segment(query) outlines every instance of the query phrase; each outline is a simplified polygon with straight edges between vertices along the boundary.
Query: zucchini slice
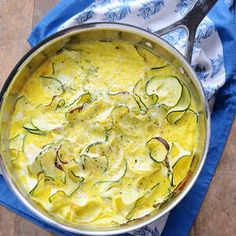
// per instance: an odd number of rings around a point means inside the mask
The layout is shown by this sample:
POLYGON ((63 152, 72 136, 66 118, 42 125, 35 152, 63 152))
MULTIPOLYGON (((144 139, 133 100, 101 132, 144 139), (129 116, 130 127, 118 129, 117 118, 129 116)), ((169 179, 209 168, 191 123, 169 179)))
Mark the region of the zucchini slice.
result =
POLYGON ((170 165, 171 168, 175 168, 174 167, 178 162, 180 160, 184 157, 189 156, 193 155, 191 154, 193 153, 183 148, 177 143, 173 142, 171 145, 170 152, 168 154, 168 158, 170 165))
POLYGON ((94 185, 95 186, 105 183, 116 183, 123 179, 124 175, 125 176, 128 169, 128 165, 127 160, 124 160, 124 167, 122 171, 121 172, 121 176, 116 179, 112 180, 103 180, 95 182, 94 185))
POLYGON ((185 112, 184 110, 184 115, 182 115, 181 119, 180 119, 175 123, 179 126, 183 126, 182 125, 184 126, 188 124, 187 123, 189 124, 189 128, 192 127, 196 127, 198 122, 199 117, 199 113, 195 111, 190 108, 188 108, 185 112))
POLYGON ((109 139, 109 136, 112 131, 113 127, 108 127, 110 128, 105 128, 105 141, 106 143, 109 139))
POLYGON ((74 159, 76 166, 73 171, 75 175, 83 177, 87 179, 88 178, 90 178, 95 175, 97 177, 102 177, 106 172, 108 169, 109 162, 109 158, 107 155, 95 156, 95 157, 90 153, 83 153, 78 157, 80 158, 74 159))
POLYGON ((37 196, 35 197, 43 195, 45 190, 45 183, 44 185, 45 180, 45 176, 43 172, 39 172, 41 173, 38 173, 37 178, 37 182, 35 186, 29 193, 31 196, 37 196))
POLYGON ((141 79, 139 80, 138 80, 133 89, 133 92, 137 101, 135 101, 139 104, 140 110, 141 110, 145 112, 152 106, 155 105, 156 100, 156 96, 148 96, 145 90, 146 79, 141 79))
POLYGON ((47 134, 46 132, 41 130, 37 127, 31 122, 31 123, 24 124, 23 127, 26 131, 32 134, 45 136, 47 134))
POLYGON ((66 122, 66 120, 64 114, 56 113, 53 111, 49 111, 51 112, 46 112, 32 119, 31 123, 33 127, 37 128, 40 131, 44 133, 51 132, 51 131, 61 129, 66 122))
MULTIPOLYGON (((44 171, 42 166, 41 161, 45 153, 49 151, 54 150, 54 144, 51 144, 44 146, 43 149, 41 149, 37 156, 34 158, 33 162, 30 163, 27 168, 29 173, 32 175, 37 175, 39 173, 44 171)), ((31 149, 32 151, 32 146, 31 149)))
POLYGON ((41 154, 40 160, 41 162, 42 169, 47 177, 49 177, 55 181, 55 183, 65 183, 66 181, 66 174, 64 170, 63 165, 57 160, 56 153, 55 149, 50 149, 46 152, 41 154))
POLYGON ((96 154, 100 155, 104 154, 104 152, 101 153, 100 149, 105 145, 105 143, 101 141, 96 141, 98 142, 95 142, 91 144, 90 144, 85 148, 85 152, 98 153, 96 154))
POLYGON ((84 155, 91 158, 97 158, 101 156, 104 156, 106 154, 107 144, 105 142, 101 141, 98 141, 88 145, 81 154, 82 155, 84 155))
POLYGON ((24 142, 25 136, 24 134, 17 134, 17 135, 9 140, 10 144, 9 142, 9 149, 13 149, 18 151, 22 151, 23 149, 24 142))
POLYGON ((182 94, 180 99, 176 105, 170 109, 169 110, 167 114, 167 121, 171 124, 176 124, 182 117, 185 113, 186 111, 189 107, 191 103, 191 97, 190 93, 188 89, 185 85, 181 85, 183 86, 182 94))
POLYGON ((34 104, 30 102, 30 101, 26 96, 22 95, 20 96, 19 96, 16 98, 14 110, 16 110, 22 112, 22 108, 24 108, 24 111, 27 112, 32 110, 32 107, 34 104))
POLYGON ((18 150, 14 149, 9 149, 3 153, 6 153, 9 157, 9 158, 12 162, 17 161, 18 161, 19 157, 20 159, 20 153, 22 153, 18 150))
POLYGON ((85 91, 85 92, 81 94, 67 105, 64 107, 71 107, 69 108, 73 107, 73 108, 78 106, 79 105, 84 104, 82 103, 87 103, 91 102, 92 98, 92 96, 89 91, 85 91))
POLYGON ((151 78, 151 79, 147 81, 145 88, 147 95, 151 96, 152 95, 156 95, 158 98, 158 103, 161 104, 165 105, 169 107, 173 107, 177 104, 181 97, 182 93, 182 85, 179 80, 178 78, 172 76, 166 77, 158 77, 156 76, 151 78))
POLYGON ((76 197, 77 189, 78 191, 81 185, 79 184, 80 185, 76 184, 78 185, 72 190, 68 191, 68 188, 67 190, 61 189, 56 192, 49 197, 48 201, 53 205, 53 209, 58 210, 58 209, 56 208, 61 207, 71 204, 71 203, 76 204, 77 201, 79 200, 77 196, 76 197), (75 199, 74 200, 74 195, 75 197, 75 199))
POLYGON ((70 141, 63 139, 65 140, 60 140, 59 143, 56 148, 56 155, 59 161, 63 164, 67 164, 69 163, 78 156, 80 151, 80 147, 77 146, 75 147, 74 143, 73 143, 70 141))
MULTIPOLYGON (((63 190, 59 190, 50 196, 48 200, 51 204, 53 211, 61 211, 63 207, 66 207, 72 204, 76 204, 76 202, 72 200, 72 195, 78 190, 80 186, 73 191, 73 192, 69 194, 67 193, 63 190)), ((77 201, 79 200, 78 198, 77 201)))
POLYGON ((137 98, 132 94, 128 92, 124 91, 121 92, 109 93, 108 94, 110 97, 114 102, 117 107, 122 106, 128 107, 130 111, 132 111, 136 113, 139 113, 140 107, 139 103, 137 102, 137 98))
POLYGON ((200 114, 198 113, 200 112, 195 111, 192 109, 188 109, 187 112, 189 112, 193 113, 196 117, 196 121, 198 124, 200 114))
POLYGON ((33 163, 29 164, 27 168, 29 173, 34 176, 43 171, 42 168, 40 157, 40 153, 39 156, 37 156, 33 163))
POLYGON ((134 214, 137 209, 138 208, 142 206, 148 199, 150 195, 152 192, 153 191, 161 184, 159 182, 156 184, 142 195, 141 197, 137 199, 135 203, 133 208, 131 210, 126 217, 127 220, 131 220, 133 218, 134 214))
POLYGON ((157 70, 165 68, 169 65, 167 63, 166 65, 154 67, 151 68, 151 70, 157 70))
POLYGON ((155 138, 151 138, 146 144, 149 149, 149 155, 152 160, 158 163, 160 163, 164 161, 165 160, 170 149, 169 143, 164 139, 160 137, 153 137, 155 138))
POLYGON ((52 75, 56 74, 55 73, 55 64, 56 63, 52 62, 52 75))
POLYGON ((83 177, 78 174, 73 170, 70 170, 68 176, 69 174, 69 177, 73 180, 77 182, 82 183, 84 182, 84 177, 83 177))
POLYGON ((111 114, 113 125, 115 125, 119 124, 120 120, 121 122, 123 118, 124 119, 130 111, 128 107, 124 106, 116 106, 116 108, 115 106, 111 112, 111 114))
POLYGON ((59 99, 57 103, 56 109, 61 108, 65 106, 65 100, 63 99, 59 99))
POLYGON ((53 77, 49 76, 45 76, 41 75, 40 78, 44 87, 45 87, 46 91, 52 95, 52 96, 56 96, 61 95, 64 91, 64 87, 62 83, 57 79, 53 77))
POLYGON ((54 207, 62 207, 62 206, 70 204, 70 200, 68 195, 63 191, 62 190, 58 190, 56 193, 52 194, 49 198, 49 202, 52 204, 53 204, 54 207))
POLYGON ((78 113, 79 113, 84 109, 85 105, 91 102, 92 101, 92 97, 90 93, 88 92, 84 92, 86 93, 81 94, 79 97, 74 100, 68 105, 66 105, 66 108, 69 108, 66 113, 66 117, 71 118, 73 118, 73 114, 78 113))
POLYGON ((45 105, 42 106, 44 106, 44 110, 47 111, 53 111, 51 110, 57 111, 59 109, 63 108, 65 105, 65 99, 61 98, 60 97, 56 95, 57 96, 52 96, 52 98, 50 102, 51 103, 49 103, 45 105))
POLYGON ((140 45, 136 45, 138 44, 134 45, 134 47, 136 50, 137 54, 141 57, 144 62, 148 61, 147 60, 146 56, 144 52, 147 51, 140 45))
POLYGON ((146 113, 148 109, 148 108, 142 100, 140 96, 138 95, 134 95, 134 98, 139 107, 141 113, 146 113))
POLYGON ((80 63, 80 59, 82 54, 82 50, 78 49, 71 48, 67 47, 68 48, 64 48, 63 53, 65 56, 71 59, 79 64, 80 63))

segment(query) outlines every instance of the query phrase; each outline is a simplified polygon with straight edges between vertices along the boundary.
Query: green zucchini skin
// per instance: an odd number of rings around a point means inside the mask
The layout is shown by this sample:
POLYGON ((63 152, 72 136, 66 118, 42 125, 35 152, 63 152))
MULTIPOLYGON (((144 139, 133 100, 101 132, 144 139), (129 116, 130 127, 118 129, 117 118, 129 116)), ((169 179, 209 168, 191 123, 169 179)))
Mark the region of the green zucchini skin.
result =
POLYGON ((30 125, 31 123, 32 127, 27 127, 25 124, 22 128, 24 129, 28 132, 32 134, 44 136, 47 135, 47 132, 43 131, 39 129, 31 122, 30 125))
POLYGON ((56 78, 52 76, 50 76, 40 75, 39 78, 40 78, 42 82, 45 87, 49 87, 51 92, 53 87, 54 89, 52 96, 57 96, 62 95, 65 91, 65 87, 63 83, 59 80, 56 78), (53 82, 53 86, 52 84, 53 82))
POLYGON ((113 127, 114 126, 111 127, 107 129, 105 129, 105 142, 107 142, 109 138, 109 132, 112 131, 113 127))
POLYGON ((8 140, 11 141, 12 141, 21 135, 22 134, 18 134, 13 137, 8 140))
POLYGON ((65 100, 64 99, 60 99, 57 104, 56 109, 56 110, 65 106, 65 100))
POLYGON ((159 181, 157 184, 156 184, 144 193, 141 197, 137 199, 135 203, 133 208, 131 210, 127 215, 126 218, 127 220, 131 220, 131 219, 133 216, 137 207, 141 206, 141 204, 143 204, 145 202, 145 198, 148 194, 152 194, 151 193, 154 189, 160 185, 159 181), (144 199, 144 202, 142 202, 142 199, 144 199), (141 203, 140 202, 141 200, 141 203))
POLYGON ((24 97, 26 96, 23 95, 19 96, 16 98, 15 105, 16 107, 17 102, 23 98, 26 98, 24 97))
POLYGON ((58 191, 50 196, 48 200, 49 200, 50 203, 53 203, 53 199, 57 194, 61 193, 67 197, 69 197, 64 191, 60 190, 58 190, 58 191))
POLYGON ((148 62, 147 61, 145 54, 141 52, 140 48, 142 48, 142 46, 137 44, 135 44, 134 47, 136 50, 136 51, 141 58, 142 58, 144 62, 148 62))
POLYGON ((71 174, 76 178, 79 179, 79 182, 82 183, 84 182, 85 178, 75 174, 73 170, 71 170, 71 174))
POLYGON ((82 101, 82 103, 86 102, 88 103, 92 100, 92 96, 90 92, 87 90, 85 90, 84 93, 82 93, 79 97, 75 99, 70 103, 66 105, 65 104, 65 108, 67 108, 71 107, 78 102, 78 103, 82 100, 84 99, 86 101, 82 101))
POLYGON ((180 95, 176 101, 175 104, 169 105, 162 103, 159 102, 159 97, 158 94, 154 93, 154 90, 151 95, 148 91, 148 87, 151 86, 151 82, 155 80, 159 80, 159 79, 161 80, 165 78, 163 76, 159 77, 158 76, 154 76, 147 80, 146 84, 145 85, 145 91, 148 96, 153 96, 153 95, 155 96, 157 101, 155 102, 158 102, 162 105, 164 105, 170 108, 175 107, 179 101, 182 95, 183 87, 183 86, 178 77, 171 75, 169 76, 165 76, 166 79, 172 79, 170 78, 177 80, 177 81, 181 88, 181 92, 180 95))
POLYGON ((195 111, 194 110, 190 108, 189 110, 188 108, 188 111, 193 112, 196 116, 196 122, 198 123, 199 122, 199 118, 200 116, 199 112, 195 111))
POLYGON ((159 141, 166 147, 167 151, 171 150, 170 149, 169 143, 164 139, 160 137, 155 137, 151 139, 155 139, 159 141))
POLYGON ((107 161, 106 166, 104 169, 103 173, 104 175, 107 171, 109 167, 109 161, 110 163, 109 158, 106 154, 105 156, 107 161))
POLYGON ((55 73, 55 63, 53 61, 52 66, 52 74, 54 77, 55 73))
POLYGON ((43 132, 38 130, 33 130, 27 129, 24 127, 29 133, 37 135, 45 136, 47 134, 43 132))
POLYGON ((116 183, 122 180, 126 174, 126 173, 128 169, 128 165, 127 160, 125 160, 124 171, 121 177, 116 180, 104 180, 98 181, 94 183, 94 186, 96 186, 103 183, 116 183))
POLYGON ((151 70, 157 70, 165 68, 169 65, 167 63, 166 65, 157 67, 152 67, 151 70))
POLYGON ((148 110, 148 108, 142 100, 139 95, 136 94, 133 96, 135 100, 139 107, 141 113, 145 113, 145 115, 148 110))
POLYGON ((57 81, 61 86, 63 89, 64 87, 64 86, 61 81, 54 77, 50 76, 48 76, 40 75, 40 78, 43 79, 48 79, 57 81))
POLYGON ((159 161, 154 157, 153 156, 150 150, 149 152, 149 156, 153 161, 157 163, 161 163, 166 160, 168 154, 170 149, 170 146, 168 142, 164 139, 160 137, 155 137, 151 138, 151 139, 147 141, 146 145, 147 145, 152 141, 157 141, 161 143, 165 148, 167 152, 166 153, 166 154, 163 159, 162 159, 159 161))
POLYGON ((83 111, 84 107, 88 104, 92 102, 92 94, 91 96, 90 92, 86 91, 77 98, 73 100, 70 104, 63 106, 68 110, 65 112, 65 116, 68 117, 68 116, 77 112, 79 113, 83 111))
POLYGON ((65 165, 69 163, 68 161, 63 161, 59 152, 62 146, 60 146, 60 147, 56 149, 56 157, 58 161, 59 159, 59 162, 65 165))
POLYGON ((178 121, 184 116, 186 112, 189 108, 191 104, 191 94, 189 90, 186 86, 182 84, 182 91, 181 96, 177 104, 168 111, 167 116, 166 118, 169 124, 174 125, 172 124, 177 124, 178 121), (170 119, 170 115, 172 115, 176 114, 177 112, 177 114, 176 118, 172 121, 170 119))
POLYGON ((64 191, 63 190, 59 190, 55 193, 50 196, 48 200, 50 203, 53 203, 53 198, 54 198, 60 193, 61 193, 67 197, 68 198, 72 197, 77 190, 79 190, 79 189, 81 186, 82 182, 80 182, 78 186, 69 194, 68 194, 64 191))
POLYGON ((51 100, 50 103, 49 103, 43 106, 48 107, 49 107, 53 104, 54 100, 59 96, 57 95, 53 95, 51 100))
POLYGON ((85 148, 85 152, 89 152, 92 147, 99 145, 106 144, 102 141, 96 141, 98 142, 93 142, 95 143, 90 144, 85 148))
POLYGON ((34 195, 34 191, 36 190, 38 186, 40 181, 42 181, 43 177, 39 176, 45 173, 42 171, 38 173, 37 176, 37 182, 35 186, 29 193, 29 195, 33 196, 34 195))
POLYGON ((40 161, 41 154, 39 154, 36 158, 34 162, 35 163, 36 161, 37 165, 37 169, 38 167, 37 171, 38 171, 38 173, 37 172, 34 171, 32 170, 30 165, 27 166, 27 169, 30 175, 34 175, 37 173, 38 176, 38 174, 39 173, 42 172, 43 172, 43 169, 41 163, 41 159, 40 161))

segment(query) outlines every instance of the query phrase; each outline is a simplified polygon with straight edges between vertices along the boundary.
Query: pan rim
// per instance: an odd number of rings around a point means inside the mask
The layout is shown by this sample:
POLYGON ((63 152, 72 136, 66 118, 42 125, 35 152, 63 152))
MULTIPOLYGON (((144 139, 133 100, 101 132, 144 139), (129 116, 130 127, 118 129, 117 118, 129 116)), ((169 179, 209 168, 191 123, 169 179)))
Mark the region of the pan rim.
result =
POLYGON ((203 102, 203 106, 205 110, 206 119, 205 123, 206 129, 206 138, 204 148, 198 167, 195 172, 194 175, 185 188, 176 198, 173 202, 162 211, 154 215, 149 219, 145 219, 136 225, 131 225, 124 228, 113 229, 105 231, 99 230, 87 230, 71 227, 54 220, 33 206, 23 195, 17 187, 13 180, 10 176, 4 164, 0 157, 0 167, 2 163, 2 170, 4 178, 7 182, 11 189, 22 203, 32 212, 43 221, 50 224, 55 227, 72 233, 77 233, 89 235, 112 235, 126 233, 130 231, 135 230, 151 223, 159 219, 175 207, 186 195, 190 190, 196 181, 205 162, 207 151, 208 151, 210 135, 210 129, 209 106, 202 87, 193 70, 182 54, 176 50, 173 46, 166 42, 157 35, 139 27, 127 24, 111 22, 94 22, 70 27, 60 31, 48 37, 29 50, 17 63, 9 75, 0 92, 0 110, 2 110, 2 103, 5 98, 5 95, 12 81, 20 68, 27 60, 43 47, 47 47, 47 44, 51 43, 55 40, 60 40, 61 38, 88 30, 94 29, 93 30, 111 29, 123 31, 127 30, 132 33, 143 35, 153 40, 169 51, 177 57, 181 63, 187 70, 188 75, 194 80, 195 85, 203 102))

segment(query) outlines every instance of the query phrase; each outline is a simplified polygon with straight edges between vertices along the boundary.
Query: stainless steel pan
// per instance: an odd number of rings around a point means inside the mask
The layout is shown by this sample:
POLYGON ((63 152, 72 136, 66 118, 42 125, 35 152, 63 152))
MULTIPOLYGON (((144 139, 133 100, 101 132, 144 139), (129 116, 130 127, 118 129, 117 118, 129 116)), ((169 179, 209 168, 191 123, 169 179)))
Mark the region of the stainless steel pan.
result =
POLYGON ((203 166, 208 148, 210 132, 210 124, 208 102, 204 95, 202 87, 189 63, 191 59, 194 38, 197 26, 217 0, 199 0, 183 19, 155 33, 148 32, 140 28, 129 25, 116 23, 96 23, 86 24, 69 28, 59 32, 48 38, 29 51, 18 63, 12 71, 2 89, 0 95, 1 99, 0 116, 1 125, 0 126, 0 150, 1 154, 0 159, 0 169, 5 179, 13 191, 21 201, 26 206, 41 219, 46 222, 61 229, 71 232, 91 235, 108 235, 124 233, 144 226, 160 218, 176 206, 190 190, 197 178, 203 166), (70 224, 57 220, 49 213, 43 211, 34 204, 29 197, 15 174, 8 154, 9 144, 9 127, 12 114, 17 95, 26 81, 35 69, 49 57, 62 48, 68 41, 86 41, 89 40, 122 40, 140 44, 148 49, 164 58, 179 70, 182 74, 183 79, 188 86, 196 100, 199 114, 199 122, 201 133, 199 144, 190 169, 189 174, 181 188, 175 192, 169 202, 161 209, 147 216, 124 225, 115 227, 99 228, 80 226, 70 224), (188 34, 186 57, 182 56, 178 51, 158 36, 179 27, 184 27, 188 34))

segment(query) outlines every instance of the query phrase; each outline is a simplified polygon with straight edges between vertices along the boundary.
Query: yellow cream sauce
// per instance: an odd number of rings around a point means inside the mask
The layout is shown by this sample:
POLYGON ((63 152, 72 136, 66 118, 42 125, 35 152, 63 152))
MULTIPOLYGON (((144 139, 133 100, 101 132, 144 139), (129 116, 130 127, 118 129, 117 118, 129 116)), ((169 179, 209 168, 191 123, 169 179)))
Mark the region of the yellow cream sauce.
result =
MULTIPOLYGON (((189 107, 181 116, 176 123, 171 124, 167 119, 168 112, 171 108, 160 102, 157 96, 145 94, 145 87, 150 79, 156 77, 177 77, 181 82, 181 76, 166 61, 142 48, 138 48, 127 42, 83 42, 70 44, 39 66, 25 84, 17 99, 11 121, 10 134, 10 151, 13 165, 16 172, 33 201, 46 211, 60 219, 77 224, 89 224, 101 226, 109 226, 115 224, 123 224, 151 213, 165 202, 187 175, 197 146, 198 134, 198 126, 193 97, 189 107), (161 158, 164 154, 165 160, 156 161, 155 158, 161 158), (148 145, 150 140, 154 141, 154 146, 148 145)), ((168 94, 168 88, 162 93, 162 97, 175 96, 175 89, 173 94, 168 94)), ((160 84, 158 92, 162 89, 160 84)))

